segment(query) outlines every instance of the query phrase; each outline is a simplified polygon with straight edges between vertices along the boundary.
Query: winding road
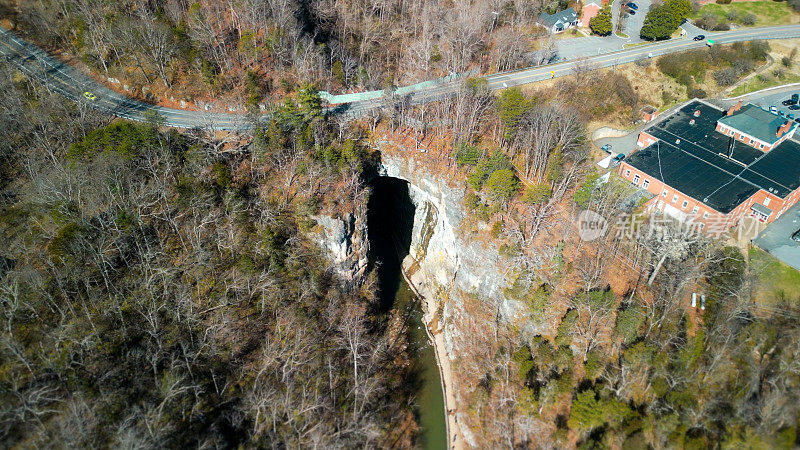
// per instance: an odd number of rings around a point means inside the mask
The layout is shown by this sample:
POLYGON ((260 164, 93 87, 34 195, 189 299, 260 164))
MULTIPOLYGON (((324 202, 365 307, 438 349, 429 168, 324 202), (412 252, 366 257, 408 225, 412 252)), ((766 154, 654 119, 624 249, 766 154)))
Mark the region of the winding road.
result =
MULTIPOLYGON (((246 129, 249 125, 244 114, 177 109, 150 104, 127 97, 110 89, 87 75, 50 55, 38 47, 23 40, 13 32, 0 28, 0 54, 30 77, 39 81, 50 89, 78 102, 84 103, 103 112, 120 117, 138 121, 146 121, 150 111, 157 113, 165 119, 165 125, 182 128, 201 128, 211 130, 231 130, 246 129), (92 92, 97 99, 91 100, 83 97, 86 91, 92 92)), ((590 68, 604 68, 632 62, 638 60, 705 46, 707 41, 695 41, 687 39, 679 39, 641 45, 633 48, 581 59, 583 66, 590 68)), ((491 90, 501 90, 506 88, 569 75, 575 70, 576 59, 553 64, 493 74, 485 77, 491 90)), ((718 45, 740 41, 800 38, 800 24, 769 27, 742 29, 708 34, 707 39, 713 39, 718 45)), ((420 104, 444 99, 452 95, 461 86, 457 80, 430 85, 406 95, 404 99, 412 104, 420 104)), ((330 106, 328 111, 350 117, 358 117, 370 110, 383 106, 383 98, 379 95, 371 99, 330 106)))

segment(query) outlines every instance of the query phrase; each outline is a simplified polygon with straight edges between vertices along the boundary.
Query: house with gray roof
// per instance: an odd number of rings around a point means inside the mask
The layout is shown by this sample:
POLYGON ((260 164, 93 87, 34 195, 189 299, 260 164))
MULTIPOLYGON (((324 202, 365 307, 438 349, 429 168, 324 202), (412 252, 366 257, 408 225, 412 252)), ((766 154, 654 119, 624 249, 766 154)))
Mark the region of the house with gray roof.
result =
POLYGON ((551 33, 560 33, 567 29, 578 25, 578 16, 575 10, 571 7, 561 11, 557 12, 554 14, 548 14, 543 12, 539 17, 538 23, 547 29, 551 33))
POLYGON ((717 121, 716 131, 757 149, 767 152, 774 148, 782 142, 792 137, 796 129, 797 125, 794 121, 778 114, 771 112, 752 104, 742 107, 741 101, 729 108, 726 115, 717 121))

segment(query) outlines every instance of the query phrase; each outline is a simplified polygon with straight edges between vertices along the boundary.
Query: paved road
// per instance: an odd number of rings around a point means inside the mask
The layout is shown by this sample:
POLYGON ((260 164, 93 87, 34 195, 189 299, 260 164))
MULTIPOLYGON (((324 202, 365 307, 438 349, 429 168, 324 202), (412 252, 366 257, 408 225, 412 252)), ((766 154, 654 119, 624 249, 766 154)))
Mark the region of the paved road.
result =
POLYGON ((87 75, 49 55, 43 50, 23 40, 13 33, 0 27, 0 52, 6 59, 32 78, 42 82, 46 87, 71 99, 112 115, 138 121, 145 121, 147 111, 153 111, 165 118, 165 125, 186 128, 202 127, 200 128, 226 130, 244 128, 246 124, 243 115, 177 109, 158 106, 132 99, 107 88, 87 75), (89 91, 97 97, 94 101, 85 98, 83 94, 89 91))
MULTIPOLYGON (((153 105, 128 98, 111 90, 77 70, 59 61, 37 47, 22 40, 13 33, 0 28, 0 53, 30 76, 42 82, 51 89, 79 102, 83 102, 102 111, 121 117, 139 121, 146 120, 146 111, 154 111, 164 117, 166 125, 183 128, 199 128, 225 130, 241 129, 248 127, 244 115, 213 112, 191 111, 153 105), (93 101, 83 98, 84 91, 92 91, 98 98, 93 101)), ((705 43, 686 39, 677 41, 665 41, 608 54, 585 58, 595 68, 609 67, 659 55, 702 47, 705 43)), ((485 77, 491 90, 498 90, 571 74, 574 69, 574 62, 567 61, 549 65, 495 74, 485 77)), ((800 37, 800 25, 781 26, 747 29, 708 34, 720 44, 758 39, 783 39, 800 37)), ((418 104, 445 99, 461 88, 459 82, 444 82, 407 95, 405 99, 412 104, 418 104)), ((382 98, 331 106, 330 111, 356 117, 382 105, 382 98)))
POLYGON ((800 202, 788 210, 780 217, 770 224, 759 235, 753 242, 758 246, 782 261, 800 271, 800 243, 791 240, 791 235, 800 228, 800 202))

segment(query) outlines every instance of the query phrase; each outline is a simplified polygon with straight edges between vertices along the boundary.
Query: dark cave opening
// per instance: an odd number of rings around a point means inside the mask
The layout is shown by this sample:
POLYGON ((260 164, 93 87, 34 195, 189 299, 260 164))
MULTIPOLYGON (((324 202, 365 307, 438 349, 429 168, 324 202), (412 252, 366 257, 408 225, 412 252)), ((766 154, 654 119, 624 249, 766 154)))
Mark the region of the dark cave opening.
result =
POLYGON ((402 261, 409 254, 412 237, 415 207, 410 198, 408 182, 397 178, 377 177, 371 182, 372 190, 369 200, 367 215, 368 237, 370 245, 369 257, 370 269, 377 268, 380 292, 380 307, 383 312, 388 312, 394 305, 395 296, 402 280, 402 261))

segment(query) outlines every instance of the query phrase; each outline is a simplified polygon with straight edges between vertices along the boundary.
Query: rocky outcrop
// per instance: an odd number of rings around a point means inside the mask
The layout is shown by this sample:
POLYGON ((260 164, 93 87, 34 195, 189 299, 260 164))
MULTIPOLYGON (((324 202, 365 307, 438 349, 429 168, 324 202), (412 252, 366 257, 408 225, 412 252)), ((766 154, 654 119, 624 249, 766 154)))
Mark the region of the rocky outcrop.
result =
POLYGON ((362 275, 368 266, 368 256, 369 244, 367 236, 367 227, 365 214, 348 213, 341 217, 334 217, 323 215, 317 215, 312 217, 317 223, 316 231, 311 234, 320 246, 327 251, 327 256, 333 265, 334 271, 344 280, 351 281, 362 275))

